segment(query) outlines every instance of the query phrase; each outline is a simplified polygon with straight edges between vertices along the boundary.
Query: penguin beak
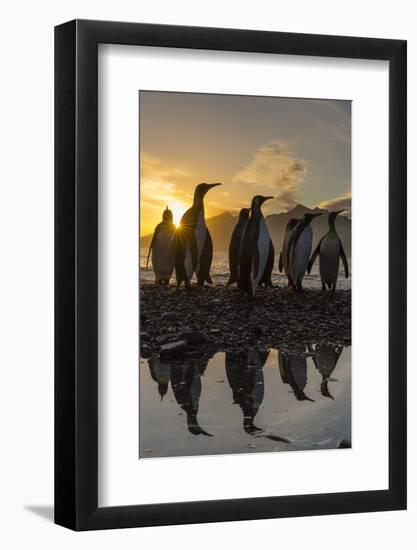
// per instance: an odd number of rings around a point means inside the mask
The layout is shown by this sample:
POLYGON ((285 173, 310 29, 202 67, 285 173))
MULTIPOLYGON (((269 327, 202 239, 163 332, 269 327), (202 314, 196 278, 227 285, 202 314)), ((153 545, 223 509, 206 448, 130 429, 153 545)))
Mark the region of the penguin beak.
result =
POLYGON ((343 210, 339 210, 341 211, 336 211, 334 212, 335 216, 337 216, 343 212, 345 211, 343 210))
POLYGON ((315 213, 317 214, 312 214, 311 217, 313 219, 317 217, 322 215, 322 213, 315 213))
POLYGON ((262 197, 261 205, 262 204, 266 201, 275 198, 272 196, 266 196, 262 197))
POLYGON ((210 184, 207 184, 208 190, 209 190, 214 187, 221 185, 223 184, 221 183, 214 183, 210 184))

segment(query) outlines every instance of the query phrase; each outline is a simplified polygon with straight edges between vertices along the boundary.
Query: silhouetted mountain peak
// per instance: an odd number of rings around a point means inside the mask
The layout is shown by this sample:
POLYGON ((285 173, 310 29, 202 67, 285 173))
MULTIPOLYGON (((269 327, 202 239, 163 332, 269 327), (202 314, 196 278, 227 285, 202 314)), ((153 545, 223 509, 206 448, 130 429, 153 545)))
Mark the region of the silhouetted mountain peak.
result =
POLYGON ((288 212, 284 214, 290 218, 301 218, 305 213, 312 212, 312 209, 309 208, 299 203, 298 204, 288 211, 288 212))
MULTIPOLYGON (((296 204, 290 211, 277 214, 266 215, 265 217, 277 255, 281 249, 283 235, 288 221, 292 218, 296 218, 300 219, 306 213, 315 213, 322 212, 324 215, 314 219, 312 223, 313 233, 313 249, 321 237, 328 231, 328 211, 317 207, 309 208, 301 204, 296 204)), ((234 213, 227 211, 222 212, 222 213, 210 218, 205 219, 213 241, 214 251, 228 252, 231 235, 237 221, 238 212, 234 213)), ((351 220, 347 217, 340 215, 336 221, 336 227, 343 244, 347 256, 350 256, 351 238, 351 220)), ((152 239, 152 235, 148 235, 141 238, 141 246, 148 247, 152 239)))

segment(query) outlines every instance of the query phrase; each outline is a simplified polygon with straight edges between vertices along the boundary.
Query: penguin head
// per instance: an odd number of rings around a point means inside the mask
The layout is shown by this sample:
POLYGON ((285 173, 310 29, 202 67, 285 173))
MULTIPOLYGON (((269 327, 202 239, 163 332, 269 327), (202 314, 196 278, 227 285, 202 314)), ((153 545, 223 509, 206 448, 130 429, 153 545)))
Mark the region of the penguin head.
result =
POLYGON ((272 199, 275 197, 269 196, 255 195, 252 200, 251 207, 252 212, 255 210, 260 211, 260 208, 262 204, 266 201, 270 199, 272 199))
POLYGON ((210 183, 212 184, 205 183, 201 183, 196 186, 194 194, 194 200, 201 201, 202 201, 207 192, 214 187, 221 185, 221 183, 210 183))
POLYGON ((342 210, 338 211, 333 211, 329 213, 329 219, 328 217, 329 225, 330 226, 334 225, 336 217, 344 211, 342 210))
POLYGON ((239 213, 239 221, 247 221, 249 217, 250 209, 246 208, 242 208, 239 213))
POLYGON ((292 218, 288 221, 287 225, 287 229, 294 229, 298 224, 300 220, 296 218, 292 218))
POLYGON ((309 225, 313 219, 323 214, 321 213, 317 213, 313 214, 309 213, 305 213, 302 220, 305 225, 309 225))
POLYGON ((171 210, 170 211, 167 205, 166 208, 163 213, 163 215, 162 217, 163 221, 173 223, 173 214, 171 210))

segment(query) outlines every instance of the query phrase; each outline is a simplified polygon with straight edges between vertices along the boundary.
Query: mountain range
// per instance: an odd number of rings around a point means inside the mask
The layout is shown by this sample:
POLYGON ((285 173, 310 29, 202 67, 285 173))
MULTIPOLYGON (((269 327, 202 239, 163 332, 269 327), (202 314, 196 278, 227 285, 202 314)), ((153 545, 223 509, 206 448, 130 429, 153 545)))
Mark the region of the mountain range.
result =
MULTIPOLYGON (((286 225, 290 218, 300 218, 306 213, 322 213, 323 215, 314 219, 311 224, 313 231, 313 249, 321 238, 328 230, 328 215, 329 211, 317 208, 311 209, 300 204, 298 204, 287 212, 283 213, 269 215, 265 217, 275 249, 277 255, 281 252, 282 240, 286 225)), ((213 242, 214 251, 228 252, 230 240, 233 229, 237 221, 237 217, 226 211, 219 215, 206 219, 206 223, 211 235, 213 242)), ((351 221, 347 216, 339 215, 336 219, 336 229, 341 240, 347 257, 351 257, 351 221)), ((141 238, 140 243, 143 248, 149 247, 151 241, 152 235, 148 235, 141 238)))

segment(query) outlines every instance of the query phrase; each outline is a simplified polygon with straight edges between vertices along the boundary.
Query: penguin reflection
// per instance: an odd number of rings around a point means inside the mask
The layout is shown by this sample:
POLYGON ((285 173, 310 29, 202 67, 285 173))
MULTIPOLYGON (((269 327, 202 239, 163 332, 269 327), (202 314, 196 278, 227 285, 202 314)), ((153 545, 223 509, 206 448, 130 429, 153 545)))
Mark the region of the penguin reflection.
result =
POLYGON ((299 346, 298 349, 293 350, 284 355, 280 349, 278 353, 278 362, 280 373, 283 383, 290 385, 295 397, 298 401, 315 401, 308 397, 304 392, 307 382, 307 360, 304 354, 305 350, 305 346, 299 346))
POLYGON ((167 392, 170 379, 171 363, 167 362, 163 362, 157 357, 151 357, 148 362, 151 376, 156 383, 158 388, 158 392, 160 396, 162 401, 164 396, 167 392))
POLYGON ((269 351, 248 350, 250 351, 226 352, 225 363, 227 379, 232 390, 234 404, 238 404, 243 414, 243 425, 244 431, 248 434, 266 438, 274 441, 281 442, 290 443, 289 440, 277 435, 266 433, 254 424, 254 419, 264 398, 264 383, 263 368, 269 355, 269 351))
POLYGON ((207 432, 198 424, 197 417, 202 386, 201 385, 201 377, 207 366, 209 358, 204 357, 202 358, 193 358, 187 359, 179 363, 173 362, 171 366, 171 385, 176 401, 185 412, 187 416, 187 425, 189 432, 195 435, 200 435, 213 436, 207 432))
POLYGON ((315 348, 311 345, 308 346, 309 351, 318 354, 312 357, 315 366, 322 376, 322 380, 320 388, 321 394, 325 397, 333 398, 328 389, 328 381, 334 381, 331 376, 343 351, 343 346, 334 346, 323 344, 317 344, 315 348))
POLYGON ((226 352, 225 362, 227 379, 232 390, 234 404, 238 404, 242 411, 243 415, 243 427, 246 433, 251 434, 262 431, 262 430, 254 425, 254 419, 263 400, 264 396, 264 384, 263 367, 269 355, 269 351, 263 352, 252 350, 250 351, 226 352))

